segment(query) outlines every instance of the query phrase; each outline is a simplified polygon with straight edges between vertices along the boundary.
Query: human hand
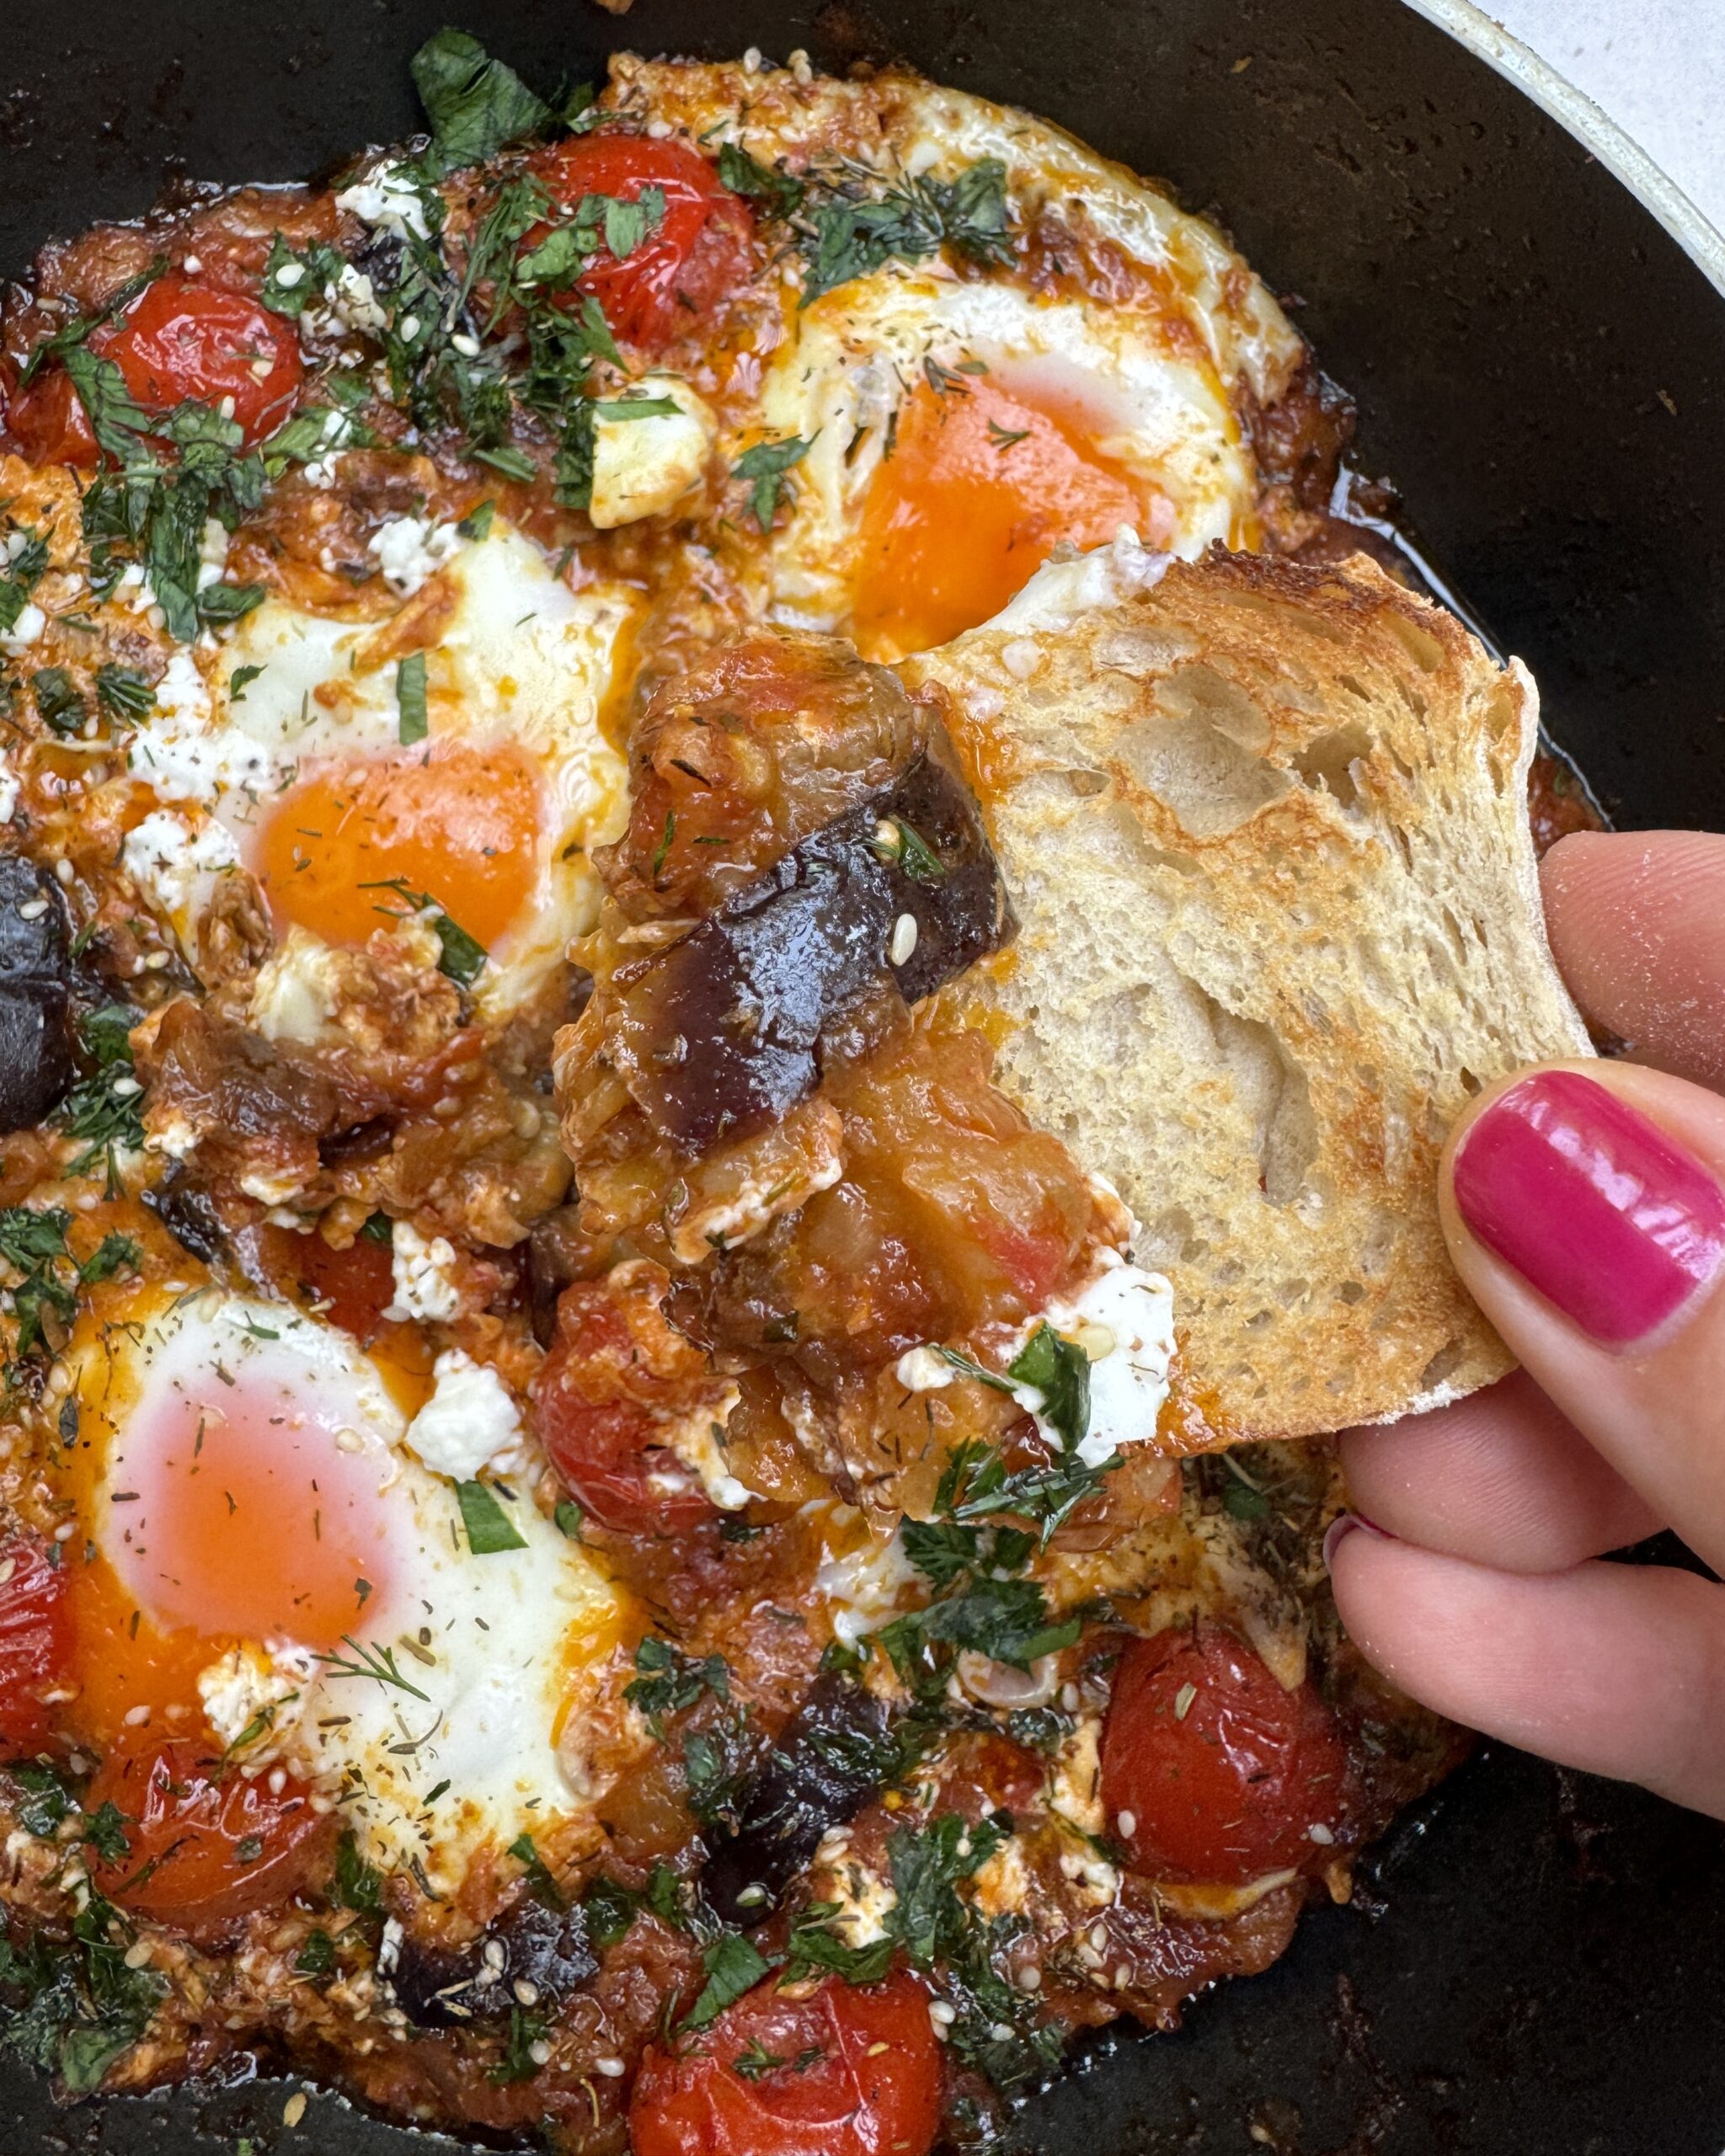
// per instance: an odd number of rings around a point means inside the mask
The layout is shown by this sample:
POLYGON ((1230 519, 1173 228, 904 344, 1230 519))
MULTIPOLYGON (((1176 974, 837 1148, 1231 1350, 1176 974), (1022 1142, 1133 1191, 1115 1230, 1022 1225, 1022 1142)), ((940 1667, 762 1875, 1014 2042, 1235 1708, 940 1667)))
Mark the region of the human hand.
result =
POLYGON ((1443 1223, 1459 1273, 1525 1367, 1500 1385, 1426 1417, 1346 1433, 1342 1453, 1354 1511, 1332 1528, 1326 1552, 1343 1624, 1366 1656, 1406 1691, 1454 1719, 1565 1764, 1643 1784, 1678 1801, 1725 1817, 1725 1587, 1671 1568, 1601 1564, 1598 1558, 1667 1526, 1714 1570, 1725 1572, 1725 836, 1578 834, 1554 847, 1541 868, 1552 950, 1585 1012, 1632 1043, 1637 1061, 1546 1066, 1484 1094, 1451 1137, 1439 1175, 1443 1223))

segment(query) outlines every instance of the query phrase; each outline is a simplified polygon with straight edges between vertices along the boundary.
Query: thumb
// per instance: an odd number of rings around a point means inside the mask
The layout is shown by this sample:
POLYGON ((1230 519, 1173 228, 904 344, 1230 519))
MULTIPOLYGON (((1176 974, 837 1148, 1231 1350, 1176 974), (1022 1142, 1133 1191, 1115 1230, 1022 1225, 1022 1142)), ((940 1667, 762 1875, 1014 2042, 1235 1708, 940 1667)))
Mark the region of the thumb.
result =
POLYGON ((1542 1390, 1621 1476, 1716 1571, 1725 1567, 1725 1297, 1717 1291, 1725 1262, 1725 1100, 1680 1079, 1625 1063, 1551 1066, 1519 1075, 1481 1099, 1451 1139, 1444 1161, 1439 1205, 1452 1256, 1464 1282, 1542 1390))

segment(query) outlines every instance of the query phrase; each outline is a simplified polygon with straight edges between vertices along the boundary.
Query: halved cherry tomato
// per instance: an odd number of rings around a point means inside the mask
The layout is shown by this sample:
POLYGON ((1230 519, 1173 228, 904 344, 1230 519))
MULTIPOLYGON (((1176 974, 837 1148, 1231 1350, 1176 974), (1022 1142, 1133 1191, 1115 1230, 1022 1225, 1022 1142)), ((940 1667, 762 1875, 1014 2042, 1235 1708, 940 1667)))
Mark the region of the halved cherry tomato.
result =
POLYGON ((6 431, 27 461, 35 465, 62 464, 88 468, 97 463, 97 445, 83 408, 64 368, 51 366, 27 384, 13 391, 3 415, 6 431))
POLYGON ((114 1750, 97 1772, 83 1801, 91 1813, 111 1801, 123 1817, 129 1848, 124 1857, 94 1863, 95 1882, 106 1896, 132 1912, 190 1928, 230 1919, 284 1899, 307 1883, 333 1830, 333 1817, 312 1810, 306 1785, 288 1776, 276 1790, 274 1772, 248 1778, 232 1768, 224 1770, 207 1746, 175 1738, 148 1748, 114 1750))
POLYGON ((1308 1684, 1286 1692, 1258 1656, 1229 1630, 1202 1624, 1133 1641, 1119 1663, 1101 1751, 1102 1794, 1111 1826, 1130 1850, 1135 1868, 1167 1881, 1241 1885, 1267 1872, 1298 1865, 1321 1854, 1340 1817, 1347 1759, 1334 1721, 1308 1684))
POLYGON ((61 1569, 49 1561, 49 1545, 33 1534, 18 1534, 0 1537, 0 1749, 14 1753, 35 1750, 49 1734, 53 1709, 41 1696, 67 1672, 71 1652, 70 1621, 65 1608, 65 1576, 61 1569))
POLYGON ((575 1283, 559 1298, 558 1335, 534 1389, 536 1428, 550 1460, 575 1497, 598 1525, 624 1534, 675 1534, 713 1518, 713 1508, 699 1480, 665 1444, 670 1426, 685 1415, 698 1412, 712 1382, 703 1356, 667 1325, 660 1308, 667 1278, 659 1267, 636 1260, 617 1267, 603 1281, 575 1283))
MULTIPOLYGON (((599 300, 614 334, 652 353, 662 350, 681 330, 694 329, 726 294, 747 279, 753 216, 746 203, 722 185, 714 166, 693 149, 678 141, 622 134, 595 134, 569 138, 541 155, 536 167, 538 176, 558 202, 573 210, 586 195, 600 195, 633 203, 650 185, 664 195, 664 216, 654 232, 620 261, 602 248, 577 280, 576 289, 599 300)), ((548 228, 541 225, 526 237, 524 250, 537 245, 548 228)))
POLYGON ((260 439, 284 418, 301 386, 304 366, 293 324, 243 294, 216 284, 171 272, 154 280, 115 325, 95 334, 92 345, 115 360, 134 398, 148 412, 167 412, 189 398, 218 407, 229 397, 248 446, 260 439))
MULTIPOLYGON (((286 416, 303 382, 303 361, 293 325, 243 293, 214 283, 170 272, 153 280, 121 317, 92 334, 89 349, 114 360, 135 401, 147 413, 165 414, 190 398, 218 408, 228 398, 248 447, 263 438, 286 416)), ((97 449, 86 415, 64 369, 52 365, 12 397, 6 415, 7 430, 31 462, 93 465, 97 449)))
POLYGON ((632 2100, 628 2124, 634 2156, 927 2156, 940 2126, 943 2106, 943 2059, 928 2018, 928 1994, 910 1974, 900 1971, 877 1985, 858 1988, 834 1977, 804 1998, 791 1998, 769 1981, 745 1995, 679 2052, 654 2047, 645 2055, 632 2100))

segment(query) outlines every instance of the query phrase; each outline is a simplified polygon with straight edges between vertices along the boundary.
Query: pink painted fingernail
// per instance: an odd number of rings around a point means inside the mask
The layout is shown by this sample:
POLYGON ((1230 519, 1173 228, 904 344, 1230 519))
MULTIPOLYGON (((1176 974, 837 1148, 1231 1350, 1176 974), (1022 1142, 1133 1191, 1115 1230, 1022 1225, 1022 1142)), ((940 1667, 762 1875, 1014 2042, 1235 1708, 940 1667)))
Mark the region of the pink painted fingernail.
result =
POLYGON ((1725 1193, 1714 1177, 1665 1132, 1596 1081, 1573 1072, 1552 1071, 1528 1077, 1497 1100, 1470 1129, 1454 1161, 1453 1184, 1457 1207, 1471 1233, 1588 1335, 1610 1347, 1640 1341, 1673 1318, 1713 1279, 1725 1255, 1725 1193))

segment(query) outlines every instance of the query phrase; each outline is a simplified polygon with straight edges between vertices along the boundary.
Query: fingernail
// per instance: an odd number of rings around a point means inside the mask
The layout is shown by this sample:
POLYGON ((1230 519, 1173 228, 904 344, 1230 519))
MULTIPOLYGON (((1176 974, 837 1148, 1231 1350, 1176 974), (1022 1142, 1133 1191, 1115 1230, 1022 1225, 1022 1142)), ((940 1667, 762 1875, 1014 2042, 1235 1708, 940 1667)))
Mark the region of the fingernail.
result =
POLYGON ((1667 1323, 1712 1279, 1725 1254, 1725 1195, 1714 1177, 1666 1133, 1596 1081, 1569 1071, 1540 1073, 1512 1087, 1471 1125, 1455 1159, 1453 1185, 1456 1204, 1471 1233, 1594 1340, 1616 1348, 1641 1340, 1667 1323))
POLYGON ((1348 1534, 1355 1531, 1362 1532, 1377 1539, 1387 1539, 1383 1531, 1362 1515, 1343 1512, 1333 1520, 1325 1535, 1322 1551, 1322 1560, 1327 1569, 1332 1569, 1334 1553, 1348 1534))

